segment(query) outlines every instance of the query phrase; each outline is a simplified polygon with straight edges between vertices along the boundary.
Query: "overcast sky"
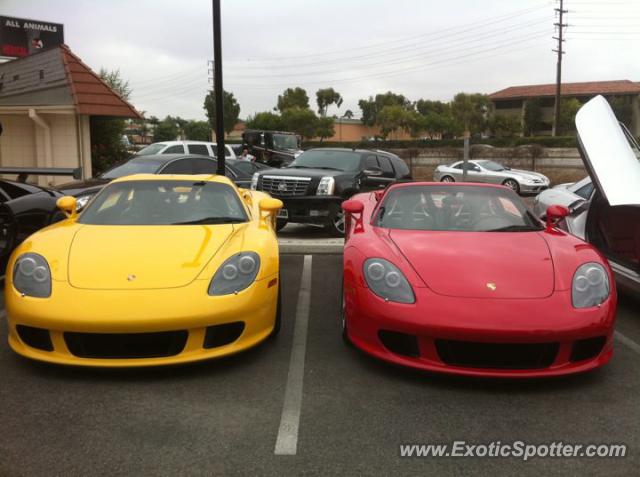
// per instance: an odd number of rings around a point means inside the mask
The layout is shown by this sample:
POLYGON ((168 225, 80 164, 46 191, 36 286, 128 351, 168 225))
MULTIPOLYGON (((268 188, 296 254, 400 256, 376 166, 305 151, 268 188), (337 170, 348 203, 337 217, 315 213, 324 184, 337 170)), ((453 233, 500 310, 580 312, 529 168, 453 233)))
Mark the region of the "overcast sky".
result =
MULTIPOLYGON (((277 95, 288 86, 303 86, 308 92, 315 110, 315 90, 332 86, 345 98, 342 107, 328 112, 342 114, 349 108, 359 117, 358 99, 390 90, 414 100, 421 98, 448 100, 459 91, 489 93, 513 85, 555 82, 554 8, 556 1, 532 0, 289 0, 222 0, 224 88, 234 93, 241 106, 241 118, 275 107, 277 95)), ((133 89, 132 103, 139 109, 162 118, 168 114, 204 120, 203 99, 208 87, 208 59, 212 58, 211 2, 207 0, 1 0, 0 14, 64 23, 66 44, 92 68, 118 69, 133 89)), ((567 20, 563 81, 587 81, 621 79, 640 80, 640 0, 566 0, 567 20)))

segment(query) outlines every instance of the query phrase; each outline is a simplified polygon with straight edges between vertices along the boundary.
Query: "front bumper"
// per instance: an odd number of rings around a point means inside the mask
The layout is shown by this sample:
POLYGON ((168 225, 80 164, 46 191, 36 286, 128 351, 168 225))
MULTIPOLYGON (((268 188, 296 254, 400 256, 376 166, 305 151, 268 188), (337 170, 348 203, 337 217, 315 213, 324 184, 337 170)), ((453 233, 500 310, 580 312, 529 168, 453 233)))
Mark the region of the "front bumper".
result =
POLYGON ((530 184, 519 182, 521 194, 536 194, 541 192, 549 188, 549 184, 547 183, 534 184, 530 184))
POLYGON ((208 280, 197 280, 185 287, 155 290, 90 290, 74 288, 65 282, 54 282, 52 297, 45 299, 23 297, 8 283, 5 289, 5 297, 9 334, 8 341, 12 349, 19 354, 32 359, 62 364, 107 367, 150 366, 175 364, 201 360, 233 354, 252 347, 267 338, 274 328, 277 305, 278 281, 276 275, 258 281, 236 295, 212 296, 207 295, 208 280), (33 340, 33 328, 42 339, 49 337, 52 350, 47 350, 37 339, 33 340))
POLYGON ((273 195, 284 202, 284 207, 288 214, 288 221, 294 223, 299 223, 323 225, 328 222, 332 212, 340 211, 340 204, 345 200, 341 197, 337 196, 311 196, 289 197, 280 197, 273 195))
POLYGON ((439 296, 426 288, 415 289, 416 303, 411 305, 386 302, 369 291, 368 287, 348 285, 345 289, 346 316, 348 338, 360 349, 380 359, 401 365, 424 370, 463 375, 493 377, 542 377, 582 372, 605 365, 613 354, 613 331, 616 309, 616 297, 611 297, 599 307, 577 310, 572 307, 570 292, 557 292, 545 299, 518 300, 512 299, 494 300, 439 296))

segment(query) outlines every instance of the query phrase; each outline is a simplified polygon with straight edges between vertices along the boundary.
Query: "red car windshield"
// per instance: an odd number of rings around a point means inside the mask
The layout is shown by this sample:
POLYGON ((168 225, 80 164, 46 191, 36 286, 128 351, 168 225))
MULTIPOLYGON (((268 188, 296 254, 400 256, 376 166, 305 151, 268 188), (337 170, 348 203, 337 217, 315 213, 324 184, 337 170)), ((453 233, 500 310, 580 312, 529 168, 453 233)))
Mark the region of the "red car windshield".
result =
POLYGON ((513 192, 501 188, 468 186, 435 186, 407 186, 395 188, 388 192, 378 210, 374 224, 380 227, 395 229, 436 231, 512 232, 542 230, 542 226, 513 192))

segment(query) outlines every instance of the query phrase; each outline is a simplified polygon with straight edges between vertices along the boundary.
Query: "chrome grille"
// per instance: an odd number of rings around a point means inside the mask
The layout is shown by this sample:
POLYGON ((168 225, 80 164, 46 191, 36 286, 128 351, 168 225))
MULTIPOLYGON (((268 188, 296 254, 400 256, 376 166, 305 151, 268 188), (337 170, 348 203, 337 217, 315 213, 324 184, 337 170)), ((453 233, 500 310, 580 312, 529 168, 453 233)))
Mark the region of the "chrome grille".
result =
POLYGON ((308 187, 311 181, 311 177, 278 176, 262 175, 259 180, 258 189, 275 196, 287 197, 296 196, 302 196, 307 194, 308 187))

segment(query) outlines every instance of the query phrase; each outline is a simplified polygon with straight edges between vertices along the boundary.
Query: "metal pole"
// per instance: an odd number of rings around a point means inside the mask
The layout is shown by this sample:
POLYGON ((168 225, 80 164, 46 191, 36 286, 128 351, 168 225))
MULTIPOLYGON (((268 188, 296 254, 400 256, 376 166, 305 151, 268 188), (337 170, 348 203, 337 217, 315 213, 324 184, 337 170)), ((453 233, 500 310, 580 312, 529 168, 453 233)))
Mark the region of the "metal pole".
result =
POLYGON ((470 141, 470 133, 467 129, 464 134, 464 138, 463 159, 463 175, 462 179, 465 183, 467 179, 467 173, 469 157, 470 141))
POLYGON ((225 158, 224 123, 223 105, 224 97, 222 70, 221 26, 220 4, 220 0, 212 0, 213 20, 214 61, 214 99, 216 107, 216 127, 217 175, 225 175, 225 158))
POLYGON ((558 47, 556 51, 557 53, 556 89, 555 94, 554 117, 554 122, 552 130, 552 135, 555 136, 560 132, 558 127, 560 119, 561 84, 562 65, 563 45, 563 28, 566 26, 563 22, 563 14, 568 12, 563 9, 563 0, 560 0, 560 8, 555 10, 559 12, 559 22, 554 24, 558 27, 558 37, 553 37, 558 40, 558 47))

